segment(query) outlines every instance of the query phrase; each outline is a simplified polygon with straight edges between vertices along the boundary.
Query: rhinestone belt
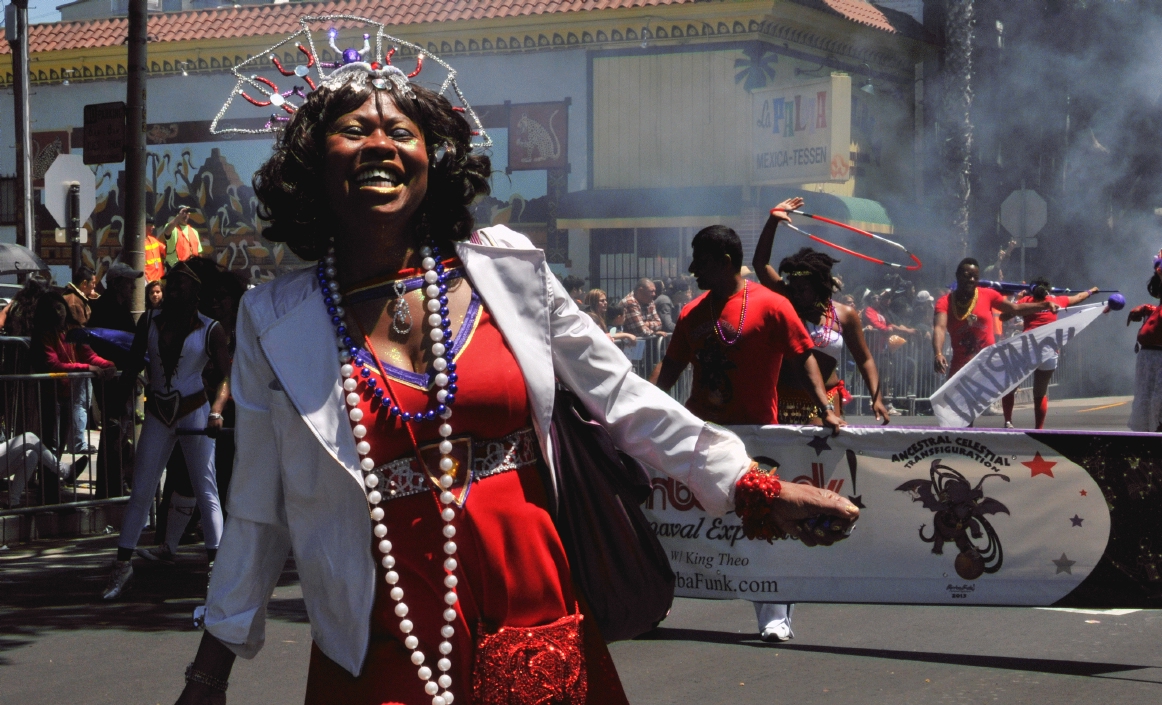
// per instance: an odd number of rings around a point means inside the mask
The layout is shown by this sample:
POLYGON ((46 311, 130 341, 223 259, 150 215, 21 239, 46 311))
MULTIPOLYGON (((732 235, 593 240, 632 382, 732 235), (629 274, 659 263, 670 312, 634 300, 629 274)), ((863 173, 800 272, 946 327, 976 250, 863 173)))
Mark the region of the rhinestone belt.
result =
MULTIPOLYGON (((471 456, 469 463, 471 474, 469 482, 475 482, 487 477, 535 465, 539 460, 538 443, 533 428, 526 427, 499 439, 480 440, 465 438, 448 440, 469 442, 471 446, 471 456)), ((379 477, 385 502, 422 493, 435 491, 435 487, 416 456, 412 455, 375 467, 371 472, 379 477)))

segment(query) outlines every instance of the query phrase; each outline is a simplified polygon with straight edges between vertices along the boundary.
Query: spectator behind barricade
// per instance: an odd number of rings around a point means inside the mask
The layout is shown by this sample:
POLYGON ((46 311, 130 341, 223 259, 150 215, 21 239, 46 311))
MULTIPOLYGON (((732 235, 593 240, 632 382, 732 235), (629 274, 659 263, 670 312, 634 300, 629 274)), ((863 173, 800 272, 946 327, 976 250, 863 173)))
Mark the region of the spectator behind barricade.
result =
POLYGON ((609 327, 606 321, 606 317, 609 307, 607 293, 600 289, 591 289, 585 296, 582 310, 586 311, 593 320, 605 333, 609 334, 609 327))
POLYGON ((164 297, 163 287, 161 281, 151 281, 146 285, 145 300, 146 310, 154 310, 160 308, 164 297))
POLYGON ((74 462, 59 461, 57 457, 41 443, 40 439, 33 433, 27 432, 8 440, 0 441, 0 478, 9 478, 9 491, 8 508, 18 508, 25 504, 25 492, 28 482, 34 477, 37 467, 41 466, 55 475, 59 482, 66 483, 75 476, 84 472, 88 463, 88 458, 83 456, 74 462))
POLYGON ((886 316, 892 332, 906 339, 918 332, 911 325, 912 315, 911 296, 907 288, 901 287, 892 292, 886 306, 887 310, 886 316))
POLYGON ((609 304, 605 316, 606 330, 610 337, 624 352, 627 347, 636 343, 637 336, 625 331, 624 326, 626 318, 624 307, 619 304, 609 304))
POLYGON ((63 293, 63 297, 67 304, 69 313, 69 328, 87 326, 91 313, 91 306, 98 298, 95 291, 97 281, 94 271, 86 266, 81 266, 74 271, 71 282, 67 285, 63 293))
POLYGON ((143 276, 143 272, 136 269, 121 261, 114 263, 105 273, 106 294, 91 304, 91 315, 87 327, 120 331, 132 334, 135 330, 136 323, 132 314, 132 301, 135 281, 143 276))
POLYGON ((644 277, 639 279, 635 290, 622 299, 620 303, 625 315, 625 331, 640 337, 663 334, 661 320, 654 305, 656 291, 654 283, 649 279, 644 277))
POLYGON ((916 294, 912 308, 911 326, 926 339, 930 339, 932 334, 932 323, 935 299, 929 291, 921 290, 916 294))
POLYGON ((653 281, 655 289, 656 295, 654 302, 654 306, 661 323, 661 332, 672 333, 676 323, 677 316, 680 310, 675 308, 672 299, 669 295, 669 289, 663 281, 659 279, 653 281))
POLYGON ((677 319, 686 305, 692 300, 694 284, 693 280, 688 276, 683 275, 670 281, 668 288, 669 295, 674 305, 673 314, 673 319, 676 325, 677 319))
MULTIPOLYGON (((97 463, 97 498, 123 496, 123 477, 131 472, 133 453, 133 420, 131 408, 127 400, 118 395, 109 396, 98 394, 97 401, 103 417, 97 463)), ((132 314, 132 302, 135 282, 145 274, 118 260, 107 270, 105 276, 106 293, 93 304, 89 328, 94 339, 91 344, 97 346, 99 340, 112 340, 111 331, 125 333, 130 344, 137 325, 132 314)), ((118 344, 105 343, 96 348, 98 352, 115 363, 118 370, 125 370, 129 361, 129 349, 118 344)))
MULTIPOLYGON (((68 305, 61 294, 50 292, 42 296, 37 303, 32 330, 32 365, 35 372, 95 372, 103 379, 110 378, 115 370, 113 363, 95 354, 88 345, 67 342, 65 338, 69 323, 68 305)), ((86 437, 88 399, 85 395, 88 386, 86 378, 79 381, 87 384, 74 384, 79 380, 62 379, 42 388, 42 428, 49 429, 46 439, 52 447, 61 448, 66 445, 57 433, 58 419, 55 402, 72 409, 71 436, 66 442, 73 453, 90 453, 86 437), (55 395, 44 393, 55 386, 55 395)))
POLYGON ((580 309, 585 310, 585 299, 586 295, 585 288, 585 279, 575 275, 569 275, 564 278, 562 282, 566 289, 570 298, 574 300, 580 309))
MULTIPOLYGON (((861 316, 866 323, 865 330, 888 331, 890 327, 887 320, 878 310, 881 304, 882 294, 869 290, 863 295, 861 316)), ((884 294, 889 293, 885 291, 884 294)))
POLYGON ((32 322, 37 303, 42 296, 50 290, 48 283, 38 274, 30 274, 23 287, 13 298, 0 314, 0 328, 6 336, 30 336, 32 328, 32 322))

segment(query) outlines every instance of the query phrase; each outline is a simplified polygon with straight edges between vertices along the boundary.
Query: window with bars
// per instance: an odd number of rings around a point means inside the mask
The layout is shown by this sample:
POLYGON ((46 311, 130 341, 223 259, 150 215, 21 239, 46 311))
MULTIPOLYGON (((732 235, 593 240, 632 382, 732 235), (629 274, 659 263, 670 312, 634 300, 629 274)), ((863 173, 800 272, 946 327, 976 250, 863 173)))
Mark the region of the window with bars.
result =
POLYGON ((690 259, 688 243, 693 234, 690 228, 622 228, 618 229, 595 229, 590 231, 590 282, 606 292, 611 302, 619 300, 632 291, 640 277, 665 280, 685 273, 690 259))

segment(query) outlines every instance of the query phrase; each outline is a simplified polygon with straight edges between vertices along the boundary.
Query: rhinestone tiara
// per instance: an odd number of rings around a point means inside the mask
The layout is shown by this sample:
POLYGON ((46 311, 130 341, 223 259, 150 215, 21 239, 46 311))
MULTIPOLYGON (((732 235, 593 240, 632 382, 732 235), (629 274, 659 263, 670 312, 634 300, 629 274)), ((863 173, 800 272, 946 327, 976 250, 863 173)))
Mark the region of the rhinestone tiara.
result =
POLYGON ((436 63, 447 71, 438 93, 444 96, 450 89, 454 110, 464 113, 473 127, 473 148, 487 149, 493 145, 479 118, 461 91, 456 80, 457 72, 447 63, 421 46, 388 34, 383 23, 350 14, 303 15, 299 20, 300 29, 262 52, 231 68, 237 82, 229 97, 215 116, 210 126, 211 134, 254 134, 277 133, 311 92, 323 87, 333 90, 345 84, 369 85, 378 90, 386 89, 390 82, 401 94, 415 98, 410 83, 422 70, 426 61, 436 63), (275 109, 262 129, 223 125, 224 116, 239 96, 255 107, 275 109), (338 22, 364 28, 362 48, 340 49, 336 42, 339 31, 333 25, 338 22), (402 48, 415 55, 415 69, 409 73, 392 64, 392 58, 402 48), (264 67, 270 67, 294 84, 287 90, 255 72, 264 67), (292 44, 305 62, 289 68, 284 65, 278 54, 292 44), (335 55, 335 61, 324 61, 317 47, 316 36, 321 33, 326 37, 325 43, 335 55))

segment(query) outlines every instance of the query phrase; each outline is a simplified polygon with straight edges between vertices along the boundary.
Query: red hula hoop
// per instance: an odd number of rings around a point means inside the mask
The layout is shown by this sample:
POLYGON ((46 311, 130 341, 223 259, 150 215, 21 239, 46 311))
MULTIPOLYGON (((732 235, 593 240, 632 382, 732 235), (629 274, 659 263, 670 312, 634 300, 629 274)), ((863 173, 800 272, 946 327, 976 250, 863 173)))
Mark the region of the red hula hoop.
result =
MULTIPOLYGON (((914 264, 908 265, 890 262, 857 252, 802 230, 790 223, 786 223, 789 227, 806 236, 810 239, 821 244, 866 261, 886 266, 904 269, 906 271, 916 271, 922 268, 922 263, 919 258, 902 245, 886 238, 835 220, 794 209, 793 213, 807 217, 848 230, 872 239, 880 241, 898 248, 911 258, 914 264)), ((779 209, 771 209, 773 213, 779 209)))

